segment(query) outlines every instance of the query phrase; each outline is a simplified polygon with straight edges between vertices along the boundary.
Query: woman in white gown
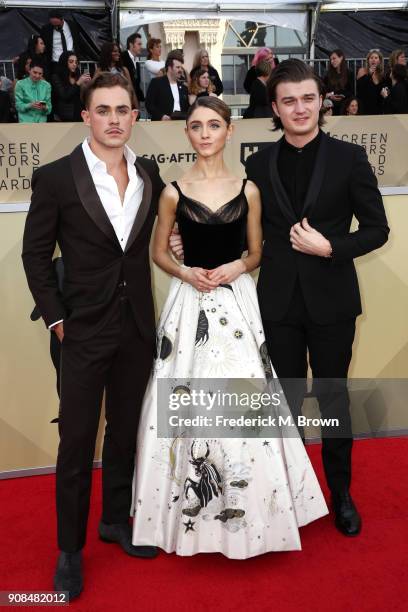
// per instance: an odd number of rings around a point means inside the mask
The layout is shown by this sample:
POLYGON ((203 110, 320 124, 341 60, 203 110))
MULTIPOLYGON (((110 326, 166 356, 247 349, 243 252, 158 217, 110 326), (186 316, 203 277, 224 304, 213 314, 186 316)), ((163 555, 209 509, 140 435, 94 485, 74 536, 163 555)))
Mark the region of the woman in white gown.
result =
POLYGON ((157 434, 157 384, 159 379, 264 379, 275 374, 267 356, 255 285, 249 273, 259 265, 262 247, 260 196, 257 187, 232 175, 223 161, 223 150, 232 133, 229 108, 216 97, 199 98, 188 112, 186 133, 197 155, 197 160, 180 181, 167 185, 161 197, 153 253, 154 262, 174 278, 158 324, 157 358, 145 396, 138 435, 133 504, 133 545, 153 545, 180 555, 191 555, 202 552, 220 552, 229 558, 244 559, 270 551, 297 550, 301 548, 298 528, 328 513, 325 501, 301 439, 296 433, 290 437, 193 439, 188 437, 160 438, 157 434), (168 253, 168 239, 176 220, 184 245, 184 266, 177 264, 168 253), (246 243, 248 256, 241 258, 246 243))

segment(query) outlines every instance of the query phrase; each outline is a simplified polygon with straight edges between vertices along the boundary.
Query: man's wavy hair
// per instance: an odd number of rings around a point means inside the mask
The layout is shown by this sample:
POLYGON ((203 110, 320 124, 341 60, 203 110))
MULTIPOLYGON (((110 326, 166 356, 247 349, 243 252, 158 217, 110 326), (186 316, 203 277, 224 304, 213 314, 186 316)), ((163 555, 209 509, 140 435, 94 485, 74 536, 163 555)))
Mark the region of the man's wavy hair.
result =
MULTIPOLYGON (((324 87, 323 83, 310 66, 301 60, 297 59, 289 59, 283 61, 272 71, 271 75, 266 84, 268 97, 271 104, 276 101, 276 94, 278 85, 285 82, 298 83, 308 79, 312 80, 316 83, 319 94, 324 96, 324 87)), ((273 113, 274 132, 279 129, 284 130, 283 125, 279 117, 273 113)), ((324 118, 323 106, 319 113, 319 119, 318 124, 320 128, 325 123, 324 118)))
POLYGON ((81 88, 81 101, 85 109, 89 109, 91 98, 94 91, 100 88, 112 88, 118 86, 126 90, 129 95, 132 109, 137 109, 138 107, 137 101, 133 87, 123 75, 118 73, 104 72, 100 72, 87 84, 81 88))

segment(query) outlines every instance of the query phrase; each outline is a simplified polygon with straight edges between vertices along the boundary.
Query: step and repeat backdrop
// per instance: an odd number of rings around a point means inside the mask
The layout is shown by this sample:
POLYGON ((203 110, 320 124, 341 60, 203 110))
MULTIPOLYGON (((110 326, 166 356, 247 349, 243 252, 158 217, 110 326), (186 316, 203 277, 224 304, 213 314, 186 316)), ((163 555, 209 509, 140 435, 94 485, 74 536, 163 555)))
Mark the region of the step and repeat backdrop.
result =
MULTIPOLYGON (((0 128, 0 213, 0 285, 1 314, 0 321, 1 350, 0 355, 1 396, 0 413, 0 477, 13 476, 55 465, 58 438, 57 425, 50 422, 58 413, 58 399, 55 388, 55 374, 49 356, 49 334, 41 320, 33 322, 29 319, 34 304, 27 287, 21 261, 21 240, 31 193, 31 177, 36 168, 71 152, 87 135, 87 128, 81 124, 48 124, 44 125, 2 124, 0 128)), ((356 262, 365 313, 359 317, 350 376, 357 378, 408 378, 408 241, 406 237, 408 226, 408 116, 388 116, 384 117, 349 117, 329 118, 323 129, 335 137, 364 146, 382 191, 391 231, 389 242, 379 251, 360 258, 356 262)), ((194 152, 186 137, 183 122, 163 123, 137 123, 129 144, 138 154, 155 159, 159 165, 163 180, 167 182, 177 179, 194 160, 194 152)), ((272 131, 270 120, 248 120, 235 122, 233 137, 226 148, 225 159, 234 173, 243 176, 245 159, 260 148, 279 138, 282 133, 272 131)), ((169 278, 153 265, 153 287, 158 313, 162 307, 169 284, 169 278)), ((379 428, 385 430, 397 427, 385 410, 379 428)), ((100 438, 95 456, 99 457, 100 438)))
MULTIPOLYGON (((38 167, 69 153, 87 135, 87 129, 83 124, 57 123, 53 124, 11 124, 0 126, 0 211, 13 211, 12 203, 16 205, 15 210, 21 210, 30 200, 32 172, 38 167)), ((326 132, 337 138, 358 144, 365 148, 374 172, 381 187, 408 187, 408 172, 406 154, 408 139, 408 116, 383 116, 379 117, 347 117, 329 118, 324 128, 326 132)), ((186 167, 194 161, 194 153, 185 135, 183 122, 146 122, 137 124, 129 145, 140 155, 151 157, 159 163, 164 181, 176 180, 186 167)), ((270 120, 248 120, 235 122, 234 136, 226 150, 226 159, 236 174, 243 174, 245 159, 260 148, 281 137, 281 132, 272 131, 270 120)))

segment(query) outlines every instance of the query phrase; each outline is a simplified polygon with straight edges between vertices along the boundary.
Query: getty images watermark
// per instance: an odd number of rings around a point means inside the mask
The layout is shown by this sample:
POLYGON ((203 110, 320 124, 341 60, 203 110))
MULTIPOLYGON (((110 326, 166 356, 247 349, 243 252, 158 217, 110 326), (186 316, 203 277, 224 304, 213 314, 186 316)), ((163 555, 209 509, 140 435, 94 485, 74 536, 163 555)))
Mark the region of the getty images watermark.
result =
POLYGON ((237 427, 255 427, 298 426, 339 426, 339 419, 335 418, 324 419, 320 418, 310 418, 303 415, 298 415, 295 422, 291 414, 264 415, 261 410, 280 407, 284 400, 282 392, 278 393, 259 392, 247 393, 227 392, 218 390, 214 392, 194 389, 188 391, 179 389, 169 395, 169 410, 178 412, 169 416, 169 424, 173 427, 186 427, 202 426, 206 427, 219 426, 232 428, 237 427), (218 409, 235 409, 244 408, 248 410, 262 413, 252 415, 248 411, 245 415, 235 416, 220 414, 211 415, 201 414, 186 417, 182 410, 184 408, 194 408, 208 412, 218 409))
POLYGON ((408 435, 408 413, 405 400, 408 396, 408 379, 301 379, 271 379, 266 383, 264 379, 158 379, 157 384, 157 437, 223 438, 228 437, 298 437, 312 438, 333 437, 339 438, 356 437, 375 437, 408 435))
POLYGON ((180 436, 200 438, 217 437, 297 437, 304 427, 318 427, 332 437, 345 435, 349 428, 350 421, 347 414, 345 418, 338 399, 347 389, 332 385, 327 391, 332 394, 338 409, 338 414, 333 411, 333 404, 328 415, 306 415, 296 411, 292 406, 300 405, 307 390, 305 386, 307 381, 297 379, 283 383, 275 379, 267 383, 262 379, 159 379, 157 383, 158 401, 158 425, 157 432, 159 437, 173 437, 180 436), (290 398, 291 411, 286 397, 290 398))

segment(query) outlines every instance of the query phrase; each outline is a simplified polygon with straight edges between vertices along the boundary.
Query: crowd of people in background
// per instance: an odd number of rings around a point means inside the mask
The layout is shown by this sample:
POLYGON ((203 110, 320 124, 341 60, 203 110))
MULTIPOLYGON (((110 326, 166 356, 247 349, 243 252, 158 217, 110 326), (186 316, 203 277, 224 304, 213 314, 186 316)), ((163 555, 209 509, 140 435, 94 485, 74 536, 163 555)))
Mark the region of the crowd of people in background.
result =
MULTIPOLYGON (((172 50, 163 60, 161 39, 149 38, 146 45, 147 58, 144 62, 144 89, 142 85, 141 69, 143 48, 141 35, 137 32, 128 37, 126 50, 122 51, 118 42, 107 42, 102 45, 96 70, 80 73, 79 34, 74 23, 65 20, 60 10, 50 10, 49 21, 38 34, 32 35, 25 50, 14 60, 16 77, 14 81, 0 75, 0 122, 14 121, 35 123, 51 121, 81 121, 81 88, 100 72, 105 71, 122 74, 132 83, 138 106, 145 105, 149 118, 154 121, 184 118, 189 105, 201 96, 220 96, 224 90, 222 79, 212 64, 207 50, 201 48, 196 53, 190 73, 185 70, 183 49, 172 50)), ((379 49, 371 49, 367 54, 364 66, 359 68, 356 75, 350 70, 344 52, 335 48, 329 55, 329 65, 323 79, 325 93, 323 108, 325 115, 368 115, 408 113, 408 80, 407 59, 403 48, 392 51, 385 66, 383 55, 379 49)), ((279 61, 271 48, 261 47, 255 54, 242 86, 249 95, 249 106, 243 113, 243 118, 272 117, 272 110, 268 100, 266 83, 279 61)))

